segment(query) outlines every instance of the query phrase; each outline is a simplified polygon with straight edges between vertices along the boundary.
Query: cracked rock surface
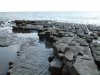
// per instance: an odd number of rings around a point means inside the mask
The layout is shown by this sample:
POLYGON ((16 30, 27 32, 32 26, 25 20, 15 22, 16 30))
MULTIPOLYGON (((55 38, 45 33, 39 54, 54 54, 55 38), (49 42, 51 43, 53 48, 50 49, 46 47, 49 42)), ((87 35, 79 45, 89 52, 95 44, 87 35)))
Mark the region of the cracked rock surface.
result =
POLYGON ((99 68, 100 68, 98 64, 100 64, 99 60, 100 50, 99 46, 100 44, 97 42, 94 43, 94 39, 98 41, 99 36, 100 37, 99 32, 100 34, 100 28, 99 26, 87 25, 88 26, 81 24, 76 24, 59 22, 49 21, 25 21, 21 20, 19 21, 15 21, 16 25, 16 26, 12 28, 15 30, 19 29, 26 30, 30 30, 34 29, 38 31, 39 39, 48 41, 52 43, 53 52, 49 50, 50 51, 42 49, 44 48, 38 49, 38 45, 37 47, 35 47, 28 44, 30 43, 26 42, 21 45, 24 46, 21 49, 18 57, 15 63, 11 69, 9 70, 11 73, 11 75, 50 75, 51 72, 52 75, 100 75, 99 72, 99 68), (44 63, 43 61, 47 61, 47 57, 49 61, 49 63, 47 62, 44 63), (49 66, 49 69, 50 73, 46 70, 48 70, 48 67, 46 66, 49 66), (27 45, 25 46, 22 45, 27 45), (32 25, 29 25, 30 24, 32 25), (24 47, 26 48, 23 48, 24 47))

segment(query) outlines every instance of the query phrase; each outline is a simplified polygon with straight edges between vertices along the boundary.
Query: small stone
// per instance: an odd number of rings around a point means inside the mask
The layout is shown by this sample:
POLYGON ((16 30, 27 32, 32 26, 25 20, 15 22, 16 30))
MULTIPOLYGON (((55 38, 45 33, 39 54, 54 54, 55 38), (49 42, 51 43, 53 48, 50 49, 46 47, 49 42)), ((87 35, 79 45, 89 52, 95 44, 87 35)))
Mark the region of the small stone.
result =
POLYGON ((17 53, 20 53, 18 50, 17 53))
POLYGON ((9 65, 13 65, 14 63, 13 62, 9 62, 9 65))
POLYGON ((57 75, 61 75, 61 72, 63 63, 60 59, 59 60, 56 56, 50 64, 49 67, 49 71, 53 74, 57 75))
POLYGON ((13 68, 13 65, 9 65, 9 69, 13 68))
POLYGON ((49 57, 48 60, 50 62, 54 59, 55 55, 53 52, 52 52, 49 57))
POLYGON ((6 75, 10 75, 12 72, 13 71, 9 70, 8 71, 6 74, 6 75))
POLYGON ((64 56, 64 60, 69 61, 73 61, 75 54, 71 52, 66 52, 64 56))
POLYGON ((62 53, 58 53, 58 57, 61 59, 65 58, 64 57, 64 54, 62 53))
POLYGON ((74 41, 73 41, 69 44, 67 45, 71 46, 76 46, 76 42, 74 41))

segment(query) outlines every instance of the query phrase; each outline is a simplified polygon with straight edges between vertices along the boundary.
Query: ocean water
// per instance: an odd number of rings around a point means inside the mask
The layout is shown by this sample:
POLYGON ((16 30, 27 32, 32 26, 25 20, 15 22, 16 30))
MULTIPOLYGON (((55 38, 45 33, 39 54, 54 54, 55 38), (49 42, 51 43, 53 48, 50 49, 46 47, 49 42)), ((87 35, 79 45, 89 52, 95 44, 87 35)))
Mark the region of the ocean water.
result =
MULTIPOLYGON (((17 20, 15 19, 20 20, 18 19, 23 20, 23 19, 26 20, 54 20, 63 22, 72 23, 88 24, 93 24, 100 25, 100 12, 0 12, 0 21, 9 22, 7 21, 17 20)), ((10 45, 12 46, 4 47, 0 47, 0 71, 4 74, 2 75, 6 75, 6 71, 7 72, 9 67, 8 62, 14 60, 15 60, 16 56, 17 56, 16 53, 19 49, 19 44, 18 46, 16 45, 10 45)), ((16 33, 16 34, 18 37, 29 38, 39 39, 36 32, 32 33, 16 33)), ((49 46, 47 42, 47 44, 42 43, 38 43, 39 46, 37 47, 41 50, 42 47, 44 51, 45 50, 48 48, 49 51, 49 46), (46 48, 45 46, 46 45, 46 48)), ((6 27, 1 27, 0 30, 4 30, 5 29, 9 31, 10 32, 12 32, 12 28, 10 27, 4 26, 6 27)), ((11 24, 6 23, 5 25, 9 25, 8 26, 11 24)), ((100 43, 100 41, 94 40, 94 42, 96 41, 100 43)), ((40 52, 40 54, 42 53, 44 52, 40 52)))
POLYGON ((22 21, 22 19, 29 20, 53 20, 66 22, 70 23, 74 23, 89 24, 93 24, 100 25, 100 12, 99 11, 97 12, 84 12, 86 11, 82 12, 83 11, 80 12, 76 11, 78 12, 72 11, 67 12, 63 12, 57 11, 59 12, 0 12, 0 20, 7 21, 9 21, 17 19, 21 19, 22 21))

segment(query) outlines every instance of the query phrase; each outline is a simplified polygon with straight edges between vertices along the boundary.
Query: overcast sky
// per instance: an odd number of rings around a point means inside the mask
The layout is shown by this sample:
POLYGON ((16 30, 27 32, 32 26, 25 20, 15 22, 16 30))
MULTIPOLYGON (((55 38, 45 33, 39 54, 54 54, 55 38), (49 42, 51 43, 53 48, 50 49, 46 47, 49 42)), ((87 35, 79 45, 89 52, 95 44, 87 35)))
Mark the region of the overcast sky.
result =
POLYGON ((0 11, 100 11, 100 0, 0 0, 0 11))

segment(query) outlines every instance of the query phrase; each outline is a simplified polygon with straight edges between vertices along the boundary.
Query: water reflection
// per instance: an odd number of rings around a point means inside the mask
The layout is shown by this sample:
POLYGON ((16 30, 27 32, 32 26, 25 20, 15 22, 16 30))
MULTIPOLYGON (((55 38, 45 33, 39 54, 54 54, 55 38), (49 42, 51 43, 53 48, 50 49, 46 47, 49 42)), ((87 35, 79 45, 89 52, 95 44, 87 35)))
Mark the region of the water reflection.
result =
POLYGON ((9 65, 7 64, 11 61, 15 62, 14 61, 17 55, 16 54, 16 53, 19 49, 20 46, 17 44, 13 45, 11 45, 7 47, 0 47, 0 70, 2 73, 2 75, 6 75, 6 73, 8 70, 9 65))
MULTIPOLYGON (((35 45, 39 51, 40 54, 41 52, 41 55, 45 55, 44 54, 48 57, 46 57, 46 61, 42 61, 44 62, 42 63, 47 62, 47 64, 44 65, 48 65, 48 59, 49 54, 45 54, 48 53, 52 52, 52 47, 51 43, 45 40, 46 39, 41 39, 44 41, 39 40, 38 32, 33 30, 28 31, 18 30, 12 30, 12 28, 10 27, 5 28, 5 27, 2 29, 1 27, 0 31, 1 30, 6 30, 11 33, 12 33, 18 37, 24 38, 28 39, 26 38, 30 38, 37 41, 34 43, 37 45, 35 45)), ((20 49, 20 45, 18 44, 14 44, 16 45, 11 45, 7 47, 0 47, 0 70, 2 73, 2 75, 6 75, 6 71, 7 72, 9 67, 8 63, 11 61, 15 62, 14 61, 17 56, 17 53, 16 52, 20 49)), ((48 70, 48 66, 46 66, 46 70, 48 70)), ((44 57, 43 59, 45 59, 44 57)))
POLYGON ((51 42, 50 42, 46 40, 44 39, 46 38, 39 38, 38 33, 36 30, 31 30, 27 29, 29 30, 17 29, 12 29, 12 32, 16 34, 18 37, 29 38, 35 39, 37 42, 38 40, 37 44, 38 42, 38 47, 43 46, 43 47, 49 49, 47 48, 52 48, 52 46, 51 42))

